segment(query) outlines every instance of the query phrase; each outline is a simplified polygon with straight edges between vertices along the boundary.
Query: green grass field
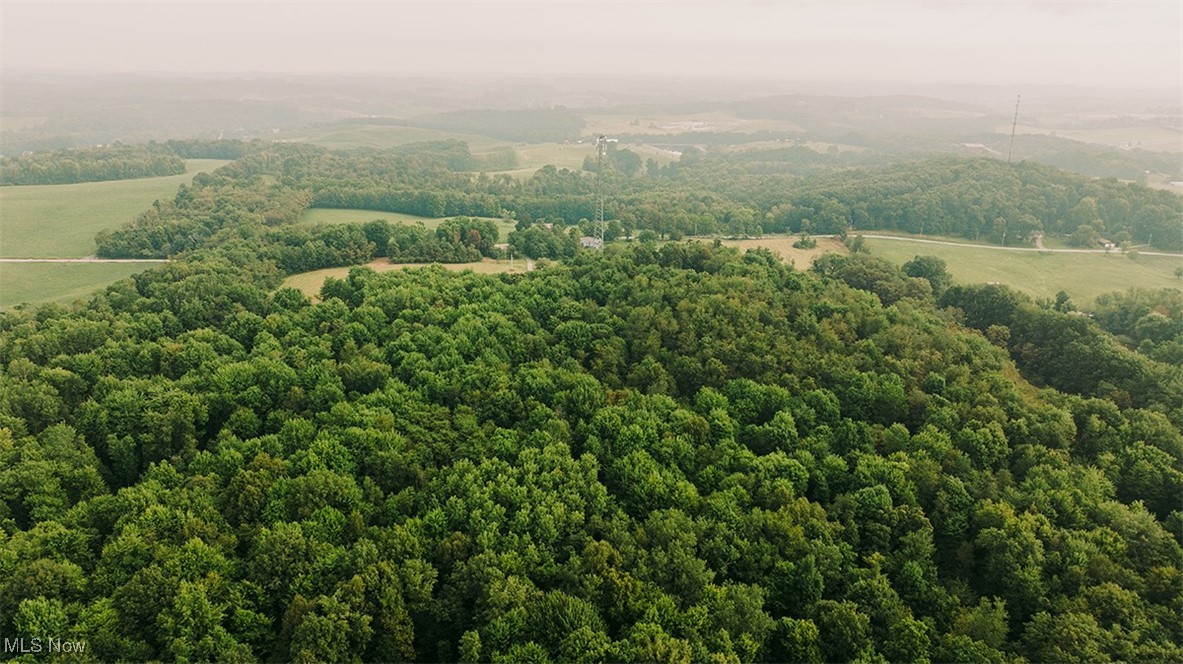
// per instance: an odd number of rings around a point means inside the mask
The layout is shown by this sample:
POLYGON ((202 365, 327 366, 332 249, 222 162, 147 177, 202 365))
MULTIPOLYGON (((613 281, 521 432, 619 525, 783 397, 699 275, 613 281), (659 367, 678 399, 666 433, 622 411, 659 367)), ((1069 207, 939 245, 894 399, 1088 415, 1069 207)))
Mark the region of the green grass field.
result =
MULTIPOLYGON (((961 283, 1002 283, 1037 298, 1052 298, 1063 289, 1079 306, 1088 306, 1100 294, 1136 287, 1152 289, 1165 288, 1183 289, 1183 282, 1174 276, 1174 269, 1183 266, 1183 257, 1150 256, 1140 255, 1134 260, 1119 254, 1046 253, 1009 251, 971 246, 955 246, 870 238, 864 241, 873 255, 901 264, 919 255, 937 256, 945 261, 955 281, 961 283)), ((759 239, 723 241, 728 245, 743 249, 766 247, 794 262, 799 269, 806 269, 816 256, 827 251, 845 252, 845 247, 835 239, 817 237, 818 247, 813 250, 796 250, 790 246, 798 237, 773 236, 759 239)), ((959 238, 926 237, 926 239, 962 242, 959 238)))
POLYGON ((1140 256, 1135 260, 1120 255, 1020 252, 904 242, 895 240, 867 239, 866 245, 874 255, 901 264, 918 255, 931 255, 944 259, 954 279, 961 283, 1002 283, 1037 298, 1051 298, 1062 289, 1080 306, 1087 306, 1100 294, 1136 287, 1155 289, 1162 288, 1183 289, 1183 283, 1173 276, 1174 269, 1183 265, 1183 257, 1140 256))
MULTIPOLYGON (((406 224, 423 223, 427 229, 433 230, 442 222, 449 218, 431 218, 392 212, 365 210, 321 208, 310 208, 305 211, 298 220, 296 224, 303 225, 353 223, 365 223, 378 219, 384 219, 392 223, 401 223, 406 224)), ((499 242, 505 242, 508 233, 514 230, 516 222, 508 221, 498 218, 484 218, 497 224, 499 235, 499 242)))
POLYGON ((106 285, 136 273, 152 268, 153 264, 139 263, 32 263, 24 264, 0 263, 0 309, 24 303, 69 302, 82 298, 106 285))
MULTIPOLYGON (((173 198, 180 183, 189 182, 196 173, 210 171, 229 162, 221 160, 188 160, 187 174, 155 178, 63 185, 0 187, 0 258, 76 258, 95 254, 94 236, 100 230, 117 227, 133 219, 158 199, 173 198)), ((149 269, 151 264, 70 263, 66 264, 0 263, 0 308, 17 304, 74 300, 123 277, 149 269)))
POLYGON ((94 237, 98 231, 117 227, 132 220, 151 205, 155 199, 173 199, 179 185, 191 181, 196 173, 210 171, 229 162, 219 160, 188 160, 186 174, 153 178, 76 184, 0 187, 0 257, 76 258, 95 254, 94 237))
MULTIPOLYGON (((289 276, 283 283, 282 287, 294 287, 310 297, 317 297, 324 282, 328 277, 345 278, 353 267, 339 267, 337 268, 328 268, 289 276)), ((455 264, 437 264, 450 271, 461 272, 469 270, 479 274, 519 273, 526 271, 526 262, 520 258, 511 263, 506 260, 486 259, 480 262, 455 264)), ((378 272, 383 272, 426 267, 426 264, 390 263, 388 259, 383 258, 364 265, 378 272)))
MULTIPOLYGON (((595 158, 594 143, 585 142, 573 144, 561 143, 521 144, 513 147, 518 165, 515 169, 503 171, 490 171, 490 173, 502 173, 514 176, 520 180, 524 180, 534 175, 536 171, 546 165, 553 165, 558 169, 581 170, 585 156, 595 158)), ((631 150, 639 155, 643 161, 652 159, 662 166, 678 158, 668 150, 649 145, 624 144, 619 148, 631 150)))

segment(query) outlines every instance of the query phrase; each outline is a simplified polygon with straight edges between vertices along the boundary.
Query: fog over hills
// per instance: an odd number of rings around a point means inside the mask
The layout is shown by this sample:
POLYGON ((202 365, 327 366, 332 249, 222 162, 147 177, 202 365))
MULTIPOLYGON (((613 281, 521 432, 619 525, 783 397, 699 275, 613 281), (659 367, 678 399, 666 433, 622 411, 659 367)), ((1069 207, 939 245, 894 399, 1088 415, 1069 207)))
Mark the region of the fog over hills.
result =
POLYGON ((530 74, 648 76, 765 81, 855 82, 879 87, 885 84, 1034 84, 1178 90, 1181 78, 1183 5, 1176 2, 852 3, 774 2, 717 3, 667 2, 626 3, 420 2, 378 3, 3 3, 3 68, 53 71, 382 74, 530 74))

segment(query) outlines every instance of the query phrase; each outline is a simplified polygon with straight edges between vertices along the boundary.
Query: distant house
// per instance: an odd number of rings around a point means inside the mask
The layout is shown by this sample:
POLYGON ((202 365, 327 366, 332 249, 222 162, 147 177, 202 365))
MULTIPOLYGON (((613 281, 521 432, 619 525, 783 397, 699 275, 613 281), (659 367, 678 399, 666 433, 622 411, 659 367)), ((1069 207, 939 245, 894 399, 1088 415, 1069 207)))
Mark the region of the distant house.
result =
POLYGON ((1104 249, 1109 250, 1116 248, 1116 244, 1109 240, 1102 237, 1097 240, 1098 245, 1102 246, 1104 249))

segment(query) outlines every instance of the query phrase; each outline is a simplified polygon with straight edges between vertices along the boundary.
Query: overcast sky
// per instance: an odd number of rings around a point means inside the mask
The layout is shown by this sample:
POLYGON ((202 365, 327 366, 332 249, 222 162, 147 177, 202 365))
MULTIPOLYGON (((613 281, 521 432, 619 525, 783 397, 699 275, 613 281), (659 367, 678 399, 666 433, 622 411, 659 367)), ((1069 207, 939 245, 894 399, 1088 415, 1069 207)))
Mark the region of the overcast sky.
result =
POLYGON ((320 73, 676 74, 689 76, 857 82, 1020 84, 1036 83, 1116 87, 1179 87, 1183 78, 1183 0, 1144 2, 606 2, 253 2, 2 2, 2 67, 11 70, 320 73))

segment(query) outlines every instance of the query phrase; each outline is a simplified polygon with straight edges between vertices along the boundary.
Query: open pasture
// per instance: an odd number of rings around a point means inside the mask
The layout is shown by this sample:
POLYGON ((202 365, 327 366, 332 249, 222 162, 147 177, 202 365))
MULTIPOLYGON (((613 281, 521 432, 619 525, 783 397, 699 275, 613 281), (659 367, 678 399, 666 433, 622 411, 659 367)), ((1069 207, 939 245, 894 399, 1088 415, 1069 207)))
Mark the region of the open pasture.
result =
POLYGON ((39 185, 0 187, 0 257, 32 257, 75 258, 95 254, 94 236, 101 230, 115 228, 130 221, 151 206, 155 199, 173 199, 180 184, 190 182, 196 173, 211 171, 229 162, 221 160, 187 160, 185 174, 152 178, 61 185, 39 185))
MULTIPOLYGON (((189 182, 197 172, 209 172, 229 162, 222 160, 188 160, 186 174, 153 178, 61 185, 44 185, 0 187, 0 258, 81 258, 95 253, 94 235, 100 230, 117 227, 133 219, 158 199, 172 199, 180 184, 189 182)), ((78 299, 113 281, 150 268, 150 264, 95 263, 0 263, 0 308, 23 303, 61 302, 78 299)))
MULTIPOLYGON (((596 158, 594 140, 585 140, 581 143, 553 143, 519 144, 513 147, 518 167, 514 169, 496 172, 510 175, 523 180, 530 177, 539 169, 547 165, 552 165, 559 169, 582 170, 585 157, 596 158)), ((677 159, 678 155, 669 150, 654 146, 639 144, 620 144, 617 148, 631 150, 640 156, 643 162, 651 158, 662 166, 677 159)))
POLYGON ((595 158, 596 152, 593 142, 565 144, 559 143, 521 144, 513 146, 518 168, 506 173, 529 176, 545 165, 553 165, 559 169, 578 170, 582 168, 585 156, 595 158))
POLYGON ((817 245, 814 249, 799 249, 792 246, 796 242, 800 240, 800 236, 775 236, 755 239, 723 240, 723 244, 743 250, 758 248, 766 248, 778 254, 787 262, 791 263, 798 269, 804 270, 809 268, 814 260, 825 253, 849 253, 842 242, 834 238, 821 237, 815 238, 817 245))
POLYGON ((146 263, 95 263, 0 263, 0 308, 7 308, 23 303, 70 302, 84 297, 105 285, 156 266, 146 263))
POLYGON ((968 246, 952 246, 867 238, 866 245, 874 255, 901 264, 919 255, 932 255, 943 259, 955 281, 961 283, 1002 283, 1037 298, 1052 298, 1062 289, 1080 306, 1087 306, 1100 294, 1136 287, 1154 289, 1183 287, 1183 283, 1173 275, 1174 268, 1183 266, 1183 257, 1155 256, 1140 255, 1134 260, 1119 254, 1051 253, 1006 251, 968 246))
MULTIPOLYGON (((1152 124, 1134 124, 1123 127, 1110 127, 1090 129, 1066 129, 1042 127, 1019 124, 1016 130, 1018 134, 1031 134, 1054 135, 1078 141, 1120 148, 1175 153, 1183 153, 1183 131, 1152 124)), ((1010 126, 996 128, 999 133, 1010 133, 1010 126)))

